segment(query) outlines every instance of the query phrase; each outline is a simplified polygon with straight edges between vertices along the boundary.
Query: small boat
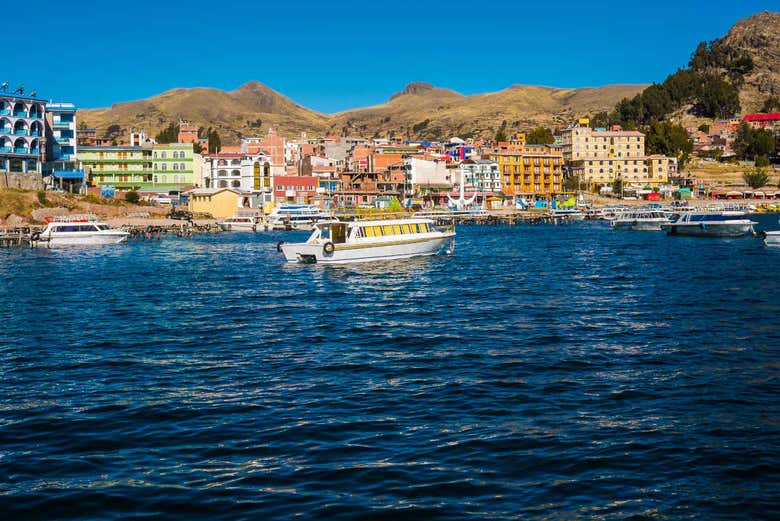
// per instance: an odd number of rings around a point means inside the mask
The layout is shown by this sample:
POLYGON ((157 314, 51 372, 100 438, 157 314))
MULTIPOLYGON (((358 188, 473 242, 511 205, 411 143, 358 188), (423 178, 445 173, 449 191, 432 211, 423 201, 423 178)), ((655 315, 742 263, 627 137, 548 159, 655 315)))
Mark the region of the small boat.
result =
POLYGON ((572 220, 585 220, 585 213, 577 209, 571 208, 556 208, 551 210, 551 216, 554 218, 566 218, 572 220))
POLYGON ((613 229, 618 230, 649 231, 661 231, 661 225, 669 223, 670 219, 663 211, 651 210, 638 210, 621 213, 615 219, 610 222, 613 229))
POLYGON ((85 246, 119 244, 128 240, 129 233, 122 230, 114 229, 108 224, 97 221, 94 216, 63 216, 61 217, 47 218, 47 227, 39 234, 35 234, 32 238, 34 242, 50 247, 85 246))
POLYGON ((743 219, 741 215, 730 215, 732 212, 710 212, 692 211, 683 213, 675 220, 661 225, 661 229, 672 235, 706 236, 713 237, 738 237, 753 233, 753 226, 757 223, 748 219, 743 219))
POLYGON ((237 216, 227 217, 217 225, 224 231, 241 231, 245 232, 256 231, 263 226, 262 218, 258 216, 246 215, 235 215, 237 216))
POLYGON ((770 246, 780 246, 780 230, 776 231, 769 231, 761 232, 765 245, 770 246))
POLYGON ((273 209, 268 218, 269 227, 274 230, 308 230, 312 228, 315 223, 330 219, 330 216, 315 205, 301 204, 281 204, 273 209))
POLYGON ((290 263, 315 263, 330 264, 378 261, 423 256, 436 255, 448 245, 450 252, 454 246, 455 228, 451 227, 443 230, 436 228, 432 219, 412 218, 411 219, 377 220, 349 222, 329 221, 316 224, 310 238, 305 243, 278 243, 277 248, 290 263))

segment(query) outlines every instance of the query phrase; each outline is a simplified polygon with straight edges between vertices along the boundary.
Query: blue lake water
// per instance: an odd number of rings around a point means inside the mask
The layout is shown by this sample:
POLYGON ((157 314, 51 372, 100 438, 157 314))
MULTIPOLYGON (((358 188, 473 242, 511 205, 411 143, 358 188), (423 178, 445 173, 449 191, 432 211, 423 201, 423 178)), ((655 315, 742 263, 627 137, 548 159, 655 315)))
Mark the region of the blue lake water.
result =
MULTIPOLYGON (((289 266, 274 249, 276 241, 304 239, 306 234, 220 234, 91 250, 0 250, 0 512, 2 519, 281 519, 293 517, 339 519, 767 519, 780 517, 780 283, 780 248, 765 248, 759 239, 707 239, 612 231, 604 223, 566 225, 460 227, 454 256, 345 267, 289 266)), ((778 228, 777 216, 761 216, 763 228, 778 228)))

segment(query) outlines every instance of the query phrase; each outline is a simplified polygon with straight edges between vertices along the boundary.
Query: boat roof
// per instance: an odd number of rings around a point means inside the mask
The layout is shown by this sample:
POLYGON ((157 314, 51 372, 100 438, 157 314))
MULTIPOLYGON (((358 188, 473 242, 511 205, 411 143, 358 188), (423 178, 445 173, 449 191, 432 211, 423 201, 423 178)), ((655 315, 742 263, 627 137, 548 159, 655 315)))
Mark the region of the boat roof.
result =
POLYGON ((421 224, 425 223, 430 224, 434 222, 432 219, 420 218, 407 218, 403 219, 364 220, 358 221, 340 221, 335 219, 327 221, 323 221, 316 224, 316 226, 321 226, 331 224, 346 224, 351 227, 360 226, 394 225, 413 224, 421 224))

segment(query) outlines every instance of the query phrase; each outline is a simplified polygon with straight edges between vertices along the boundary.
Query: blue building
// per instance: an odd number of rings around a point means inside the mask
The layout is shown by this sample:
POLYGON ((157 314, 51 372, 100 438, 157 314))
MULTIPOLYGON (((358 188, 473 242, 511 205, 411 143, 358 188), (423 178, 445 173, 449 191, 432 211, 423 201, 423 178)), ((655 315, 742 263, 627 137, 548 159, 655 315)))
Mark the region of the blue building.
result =
POLYGON ((49 103, 46 108, 46 162, 43 173, 48 185, 71 192, 78 192, 86 188, 85 171, 79 167, 79 162, 77 158, 76 109, 75 105, 71 103, 49 103))
POLYGON ((42 171, 42 145, 45 133, 44 128, 46 101, 38 98, 16 94, 0 92, 0 171, 11 173, 28 174, 40 178, 42 171))

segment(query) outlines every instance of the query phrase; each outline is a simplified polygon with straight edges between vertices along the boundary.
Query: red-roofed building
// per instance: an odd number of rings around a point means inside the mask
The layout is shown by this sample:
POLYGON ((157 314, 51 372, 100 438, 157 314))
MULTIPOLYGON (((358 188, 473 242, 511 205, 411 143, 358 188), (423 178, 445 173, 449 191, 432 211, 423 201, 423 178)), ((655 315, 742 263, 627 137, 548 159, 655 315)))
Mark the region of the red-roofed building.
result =
POLYGON ((309 203, 311 197, 316 196, 319 183, 319 178, 312 176, 274 176, 274 200, 278 203, 285 202, 292 203, 305 204, 309 203))

